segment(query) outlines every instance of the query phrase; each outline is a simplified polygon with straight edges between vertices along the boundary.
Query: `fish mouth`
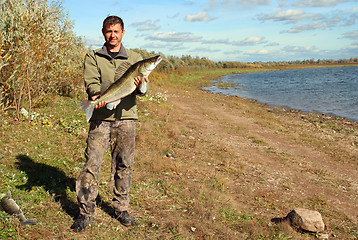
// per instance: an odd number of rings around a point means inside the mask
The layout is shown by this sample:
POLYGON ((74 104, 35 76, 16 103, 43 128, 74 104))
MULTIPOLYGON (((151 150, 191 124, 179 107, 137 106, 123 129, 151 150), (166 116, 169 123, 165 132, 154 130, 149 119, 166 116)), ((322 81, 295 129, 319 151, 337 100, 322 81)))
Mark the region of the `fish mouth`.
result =
POLYGON ((152 58, 156 60, 153 62, 148 66, 144 66, 144 67, 147 71, 151 71, 162 61, 162 57, 159 55, 155 57, 152 58))
POLYGON ((155 64, 157 65, 158 64, 162 61, 162 57, 159 55, 156 60, 155 64))

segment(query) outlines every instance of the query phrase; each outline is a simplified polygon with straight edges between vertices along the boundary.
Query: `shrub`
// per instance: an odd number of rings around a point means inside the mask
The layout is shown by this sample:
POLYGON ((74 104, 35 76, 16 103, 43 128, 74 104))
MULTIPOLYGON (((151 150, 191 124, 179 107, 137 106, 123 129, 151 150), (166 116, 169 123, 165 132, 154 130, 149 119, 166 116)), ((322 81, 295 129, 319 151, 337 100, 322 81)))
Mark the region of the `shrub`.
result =
POLYGON ((32 106, 42 102, 49 92, 55 92, 61 94, 69 94, 72 90, 82 78, 82 67, 83 57, 85 53, 85 47, 82 41, 72 32, 72 24, 67 15, 63 13, 61 2, 53 1, 49 4, 47 0, 4 0, 0 2, 0 27, 1 31, 0 36, 0 49, 1 53, 0 64, 0 74, 1 78, 0 87, 0 110, 4 111, 9 108, 15 108, 19 118, 19 110, 24 106, 31 110, 32 106))

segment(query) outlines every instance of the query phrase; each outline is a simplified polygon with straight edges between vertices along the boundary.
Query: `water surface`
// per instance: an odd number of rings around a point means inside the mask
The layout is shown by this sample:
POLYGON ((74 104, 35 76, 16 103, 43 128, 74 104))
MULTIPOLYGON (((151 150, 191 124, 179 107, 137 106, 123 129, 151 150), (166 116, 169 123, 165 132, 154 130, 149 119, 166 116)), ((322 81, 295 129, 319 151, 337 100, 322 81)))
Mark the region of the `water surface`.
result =
POLYGON ((237 95, 245 98, 254 99, 266 104, 291 108, 308 112, 314 112, 330 114, 346 118, 358 122, 358 66, 352 67, 339 67, 286 70, 240 74, 232 74, 224 76, 214 82, 212 86, 204 88, 208 91, 228 95, 237 95))

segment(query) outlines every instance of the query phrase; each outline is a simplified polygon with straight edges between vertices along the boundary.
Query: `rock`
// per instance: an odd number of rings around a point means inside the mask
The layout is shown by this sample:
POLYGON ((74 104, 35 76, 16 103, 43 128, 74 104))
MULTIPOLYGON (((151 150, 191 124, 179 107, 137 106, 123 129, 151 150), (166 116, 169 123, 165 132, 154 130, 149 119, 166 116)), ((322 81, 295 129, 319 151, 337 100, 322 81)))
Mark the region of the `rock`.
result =
POLYGON ((290 221, 291 226, 304 231, 315 232, 323 232, 325 228, 325 225, 322 219, 322 218, 321 214, 317 211, 310 210, 301 208, 296 208, 288 214, 285 218, 290 221))
POLYGON ((317 238, 321 240, 325 240, 329 239, 329 234, 325 233, 326 234, 319 234, 321 235, 317 238))

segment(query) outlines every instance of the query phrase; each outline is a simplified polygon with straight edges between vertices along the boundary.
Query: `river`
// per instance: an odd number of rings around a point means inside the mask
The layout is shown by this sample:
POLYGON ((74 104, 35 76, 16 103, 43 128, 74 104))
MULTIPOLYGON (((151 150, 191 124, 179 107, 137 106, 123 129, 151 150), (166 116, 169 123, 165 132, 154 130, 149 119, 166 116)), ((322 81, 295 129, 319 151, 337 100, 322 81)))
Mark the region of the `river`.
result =
POLYGON ((234 74, 226 75, 217 80, 213 81, 213 85, 205 88, 207 91, 228 95, 237 95, 241 97, 252 99, 274 106, 280 106, 307 112, 313 112, 329 114, 347 118, 358 123, 358 66, 351 67, 338 67, 316 68, 271 71, 265 72, 258 72, 243 74, 234 74))

